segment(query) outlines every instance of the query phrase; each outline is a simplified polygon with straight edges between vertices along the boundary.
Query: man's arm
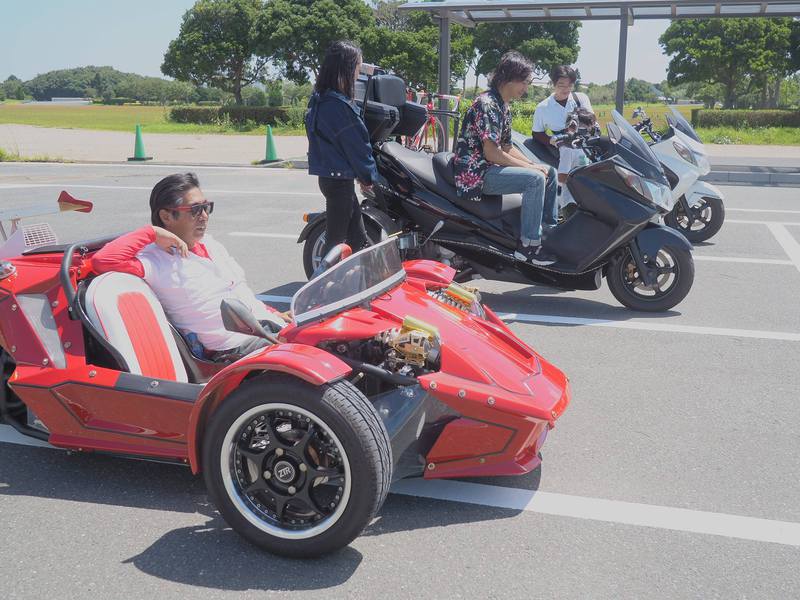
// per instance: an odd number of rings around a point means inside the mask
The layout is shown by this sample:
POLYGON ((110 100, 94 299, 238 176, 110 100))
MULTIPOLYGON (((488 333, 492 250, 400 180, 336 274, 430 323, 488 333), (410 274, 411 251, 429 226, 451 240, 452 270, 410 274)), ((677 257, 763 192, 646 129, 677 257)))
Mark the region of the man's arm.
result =
POLYGON ((493 141, 487 139, 483 141, 483 147, 484 155, 490 163, 501 166, 506 166, 519 167, 538 171, 545 175, 548 173, 548 167, 531 162, 524 155, 511 145, 504 147, 497 146, 493 141), (507 152, 505 148, 509 148, 507 152))
POLYGON ((145 274, 143 266, 137 255, 142 249, 151 243, 155 243, 166 252, 176 251, 185 258, 188 254, 187 245, 174 234, 162 228, 149 225, 124 235, 107 244, 92 257, 92 269, 99 274, 112 271, 132 274, 138 277, 144 278, 145 274))

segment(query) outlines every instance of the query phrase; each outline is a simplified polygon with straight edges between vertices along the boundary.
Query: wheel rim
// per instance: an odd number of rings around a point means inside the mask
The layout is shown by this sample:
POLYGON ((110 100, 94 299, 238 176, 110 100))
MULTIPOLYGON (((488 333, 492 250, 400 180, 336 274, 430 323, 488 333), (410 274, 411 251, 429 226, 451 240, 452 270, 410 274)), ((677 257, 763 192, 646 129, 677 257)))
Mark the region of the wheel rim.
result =
MULTIPOLYGON (((316 271, 323 257, 323 250, 325 246, 326 238, 326 233, 324 230, 318 237, 314 243, 312 249, 311 263, 312 265, 312 272, 316 271)), ((368 233, 367 233, 367 238, 369 245, 375 244, 374 237, 368 233)), ((380 236, 380 241, 384 240, 388 237, 385 231, 381 229, 380 236)))
POLYGON ((678 225, 681 230, 695 232, 704 230, 711 223, 713 216, 713 209, 710 203, 704 197, 696 207, 690 207, 690 215, 685 212, 683 205, 679 205, 676 214, 676 220, 678 225))
POLYGON ((255 527, 268 534, 285 539, 304 539, 317 536, 333 526, 340 519, 348 504, 351 492, 351 473, 349 459, 338 437, 319 417, 302 408, 290 404, 271 403, 252 408, 238 417, 228 429, 221 448, 220 465, 224 486, 236 509, 255 527))
POLYGON ((645 284, 631 255, 627 254, 627 260, 620 262, 621 278, 626 290, 631 294, 642 300, 653 301, 660 299, 667 295, 675 288, 680 276, 680 267, 675 257, 665 249, 660 249, 655 259, 650 258, 647 262, 647 267, 656 278, 655 284, 651 285, 645 284))

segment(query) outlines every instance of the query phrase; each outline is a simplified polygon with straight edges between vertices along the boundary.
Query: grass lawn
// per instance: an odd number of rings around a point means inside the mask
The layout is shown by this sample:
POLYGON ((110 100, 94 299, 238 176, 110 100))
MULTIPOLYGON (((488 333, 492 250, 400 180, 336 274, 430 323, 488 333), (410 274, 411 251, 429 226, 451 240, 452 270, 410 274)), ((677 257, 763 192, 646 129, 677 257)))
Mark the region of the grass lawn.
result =
MULTIPOLYGON (((133 132, 136 124, 141 124, 146 133, 230 134, 264 135, 264 127, 260 126, 253 128, 238 128, 231 126, 180 124, 167 121, 168 108, 159 106, 119 106, 89 105, 75 106, 35 104, 4 103, 0 105, 0 124, 21 124, 47 127, 133 132)), ((277 135, 304 135, 305 131, 297 131, 273 126, 273 132, 277 135)))

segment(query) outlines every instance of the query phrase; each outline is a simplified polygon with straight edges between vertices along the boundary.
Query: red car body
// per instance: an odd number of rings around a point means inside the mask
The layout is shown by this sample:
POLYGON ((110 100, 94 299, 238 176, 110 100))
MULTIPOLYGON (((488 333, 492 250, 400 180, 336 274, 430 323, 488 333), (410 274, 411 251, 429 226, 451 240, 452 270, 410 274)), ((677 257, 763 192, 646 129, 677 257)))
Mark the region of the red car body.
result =
MULTIPOLYGON (((203 469, 201 448, 205 425, 213 412, 244 379, 255 372, 280 371, 316 385, 351 376, 352 368, 333 353, 318 347, 323 342, 367 339, 399 325, 410 314, 437 328, 442 341, 440 369, 417 378, 423 391, 441 404, 441 415, 420 457, 420 473, 430 478, 523 474, 539 466, 539 453, 547 433, 571 401, 567 377, 525 344, 487 308, 485 319, 437 300, 427 292, 450 284, 455 271, 441 264, 427 261, 405 262, 406 279, 389 293, 372 300, 368 307, 355 307, 322 321, 301 326, 289 325, 279 334, 281 342, 224 367, 201 385, 133 375, 87 362, 85 325, 72 317, 59 274, 64 250, 53 249, 11 259, 16 271, 0 280, 0 344, 13 362, 13 372, 7 375, 9 388, 45 426, 50 444, 78 451, 95 451, 187 462, 195 473, 203 469), (38 297, 34 315, 27 298, 38 297)), ((68 270, 72 284, 92 276, 90 250, 68 270)))

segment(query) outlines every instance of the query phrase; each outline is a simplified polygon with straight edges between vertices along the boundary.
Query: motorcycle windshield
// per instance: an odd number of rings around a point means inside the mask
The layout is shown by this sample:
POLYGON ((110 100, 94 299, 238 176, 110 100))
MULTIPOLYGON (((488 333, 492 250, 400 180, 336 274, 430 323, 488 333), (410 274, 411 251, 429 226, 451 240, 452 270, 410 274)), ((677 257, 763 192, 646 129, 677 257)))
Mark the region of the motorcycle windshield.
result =
POLYGON ((682 114, 673 107, 670 107, 672 114, 666 116, 668 123, 675 129, 696 141, 702 143, 702 141, 697 134, 690 123, 685 118, 682 114))
POLYGON ((294 322, 298 326, 327 318, 343 311, 367 302, 395 287, 405 279, 405 274, 395 238, 388 238, 382 242, 351 255, 305 285, 293 296, 291 304, 294 322))
POLYGON ((620 113, 615 110, 611 112, 614 122, 620 128, 621 137, 616 143, 618 155, 622 158, 633 168, 646 178, 653 180, 659 183, 666 183, 666 178, 659 161, 644 139, 620 113))

